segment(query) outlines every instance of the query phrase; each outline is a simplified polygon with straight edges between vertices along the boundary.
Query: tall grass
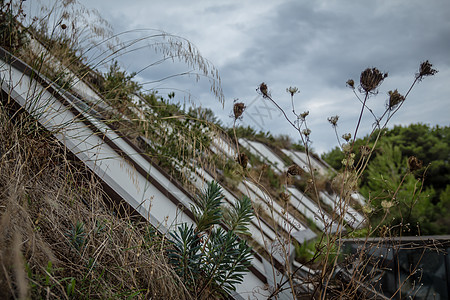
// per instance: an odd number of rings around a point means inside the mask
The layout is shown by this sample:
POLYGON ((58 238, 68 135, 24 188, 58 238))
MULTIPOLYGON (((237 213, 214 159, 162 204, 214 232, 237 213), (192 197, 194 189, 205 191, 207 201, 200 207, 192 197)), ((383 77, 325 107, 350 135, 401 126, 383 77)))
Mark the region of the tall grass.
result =
POLYGON ((32 119, 23 113, 14 113, 2 98, 0 109, 0 206, 1 237, 0 242, 0 293, 2 298, 121 298, 132 295, 138 298, 146 299, 150 297, 174 299, 190 299, 183 284, 168 264, 165 255, 166 240, 155 231, 151 231, 148 224, 125 215, 120 217, 112 212, 106 201, 107 197, 95 176, 80 163, 69 158, 64 148, 32 119))

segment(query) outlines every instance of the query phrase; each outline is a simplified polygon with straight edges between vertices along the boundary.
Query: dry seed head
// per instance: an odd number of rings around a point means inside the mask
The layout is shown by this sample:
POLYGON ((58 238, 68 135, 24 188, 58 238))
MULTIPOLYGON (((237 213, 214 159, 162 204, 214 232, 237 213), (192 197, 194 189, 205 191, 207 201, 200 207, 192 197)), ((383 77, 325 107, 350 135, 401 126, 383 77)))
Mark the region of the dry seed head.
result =
POLYGON ((61 27, 64 31, 67 27, 67 25, 65 24, 61 24, 61 27))
POLYGON ((342 150, 347 153, 351 151, 352 149, 352 147, 350 143, 346 143, 342 144, 342 150))
POLYGON ((237 162, 245 169, 247 166, 248 162, 248 158, 246 154, 244 153, 240 153, 237 158, 237 162))
POLYGON ((353 89, 355 88, 354 85, 354 80, 353 79, 349 79, 346 83, 347 86, 353 89))
POLYGON ((387 73, 382 74, 384 73, 380 72, 377 68, 368 68, 362 72, 360 78, 360 83, 362 90, 363 90, 367 93, 372 92, 370 93, 374 93, 377 88, 381 83, 388 75, 387 73))
POLYGON ((365 146, 364 145, 360 147, 360 152, 362 156, 366 156, 370 154, 371 148, 367 146, 365 146))
POLYGON ((286 89, 286 92, 290 93, 291 96, 294 96, 294 94, 299 93, 300 93, 300 92, 297 87, 290 87, 286 89))
POLYGON ((311 132, 312 131, 308 128, 306 130, 305 128, 302 132, 306 137, 310 137, 309 136, 311 132))
POLYGON ((233 107, 233 111, 235 119, 238 119, 243 113, 246 107, 244 104, 245 103, 235 103, 233 107))
POLYGON ((346 133, 342 135, 342 138, 348 142, 349 142, 349 141, 351 138, 351 134, 350 133, 346 133))
POLYGON ((289 176, 293 176, 300 175, 302 173, 302 169, 297 165, 295 164, 293 165, 292 165, 288 168, 287 172, 288 178, 289 176))
POLYGON ((288 202, 290 198, 290 194, 283 192, 281 193, 280 194, 280 198, 284 203, 288 203, 288 202))
POLYGON ((336 116, 329 117, 328 120, 330 124, 332 124, 333 127, 336 127, 337 125, 337 124, 339 117, 338 115, 334 115, 336 116))
POLYGON ((306 117, 309 115, 309 111, 306 111, 301 114, 300 115, 300 119, 304 121, 305 121, 306 117))
POLYGON ((438 71, 437 70, 432 68, 432 64, 427 60, 426 61, 421 63, 418 74, 416 74, 416 77, 420 80, 425 76, 431 76, 435 75, 438 71))
POLYGON ((383 200, 381 203, 381 207, 382 205, 383 209, 388 210, 392 207, 394 206, 394 202, 392 201, 383 200))
POLYGON ((399 93, 397 89, 394 92, 390 91, 388 92, 389 96, 388 108, 391 109, 395 108, 396 106, 405 100, 405 97, 399 93))
POLYGON ((259 85, 259 86, 257 90, 259 90, 260 94, 261 93, 264 98, 268 98, 270 96, 269 94, 267 85, 263 82, 259 85))
POLYGON ((411 172, 421 169, 422 167, 423 162, 416 157, 414 156, 412 156, 408 158, 408 165, 411 172))
POLYGON ((362 207, 364 213, 367 214, 368 214, 372 213, 373 209, 371 205, 370 204, 366 204, 367 205, 363 206, 363 209, 362 207))

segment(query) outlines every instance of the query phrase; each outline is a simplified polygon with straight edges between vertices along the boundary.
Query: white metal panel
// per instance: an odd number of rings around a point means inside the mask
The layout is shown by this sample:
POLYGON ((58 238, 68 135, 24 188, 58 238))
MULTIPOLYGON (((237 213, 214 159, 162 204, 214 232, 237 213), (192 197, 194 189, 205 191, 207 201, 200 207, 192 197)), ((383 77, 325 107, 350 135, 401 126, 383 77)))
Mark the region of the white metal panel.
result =
MULTIPOLYGON (((288 187, 289 192, 307 207, 308 209, 314 213, 314 218, 312 219, 315 224, 318 225, 321 230, 324 230, 327 224, 332 224, 332 221, 330 217, 322 210, 318 207, 318 205, 311 200, 300 191, 297 189, 293 187, 288 187)), ((336 231, 336 226, 331 225, 331 231, 334 232, 336 231)))
POLYGON ((285 168, 285 163, 274 154, 271 150, 261 143, 248 140, 244 139, 240 138, 242 139, 239 139, 239 143, 246 148, 253 154, 259 157, 262 161, 266 161, 268 163, 273 167, 274 171, 278 173, 282 173, 285 168))
POLYGON ((291 205, 295 208, 302 214, 313 222, 318 228, 322 230, 325 228, 325 224, 322 219, 323 218, 319 218, 315 212, 316 211, 316 207, 311 207, 306 205, 296 197, 298 196, 293 194, 292 193, 291 191, 292 197, 289 198, 291 205))
POLYGON ((308 231, 309 229, 307 228, 293 217, 289 212, 285 211, 279 204, 274 201, 266 194, 254 184, 248 181, 244 181, 244 184, 242 183, 239 184, 238 188, 241 192, 245 194, 256 203, 260 203, 264 209, 268 211, 268 214, 273 216, 275 222, 280 226, 287 232, 293 234, 296 232, 308 231), (270 208, 273 207, 273 214, 270 208))
MULTIPOLYGON (((146 218, 150 220, 150 213, 159 222, 153 226, 168 228, 181 222, 192 223, 192 220, 180 211, 175 204, 170 201, 154 186, 149 183, 146 178, 136 171, 132 165, 121 157, 96 134, 84 124, 78 120, 76 116, 46 90, 16 69, 11 67, 9 72, 1 72, 8 77, 8 82, 13 82, 14 90, 18 95, 17 99, 23 107, 27 107, 29 112, 38 118, 41 123, 51 131, 59 130, 55 136, 66 145, 68 149, 81 158, 87 166, 114 188, 119 195, 129 202, 131 206, 141 213, 146 218), (29 90, 35 90, 34 95, 29 95, 29 90)), ((171 184, 166 184, 167 188, 172 188, 171 184)), ((108 131, 108 135, 113 133, 108 131)))
MULTIPOLYGON (((295 163, 306 171, 309 171, 308 156, 303 152, 284 149, 281 151, 291 158, 294 162, 295 163)), ((321 164, 317 159, 310 155, 311 156, 309 156, 312 167, 316 170, 321 174, 323 175, 327 174, 328 170, 328 169, 321 164)))
MULTIPOLYGON (((346 209, 346 213, 353 218, 355 222, 354 221, 353 227, 355 228, 361 226, 365 221, 365 217, 348 204, 347 204, 345 208, 346 209)), ((327 201, 332 201, 338 207, 340 206, 342 201, 340 197, 336 195, 332 196, 325 192, 319 192, 321 193, 321 197, 330 199, 327 201)))
POLYGON ((323 202, 331 207, 335 213, 336 213, 340 216, 344 215, 343 217, 344 219, 350 227, 354 228, 357 226, 357 222, 353 215, 350 212, 350 208, 348 205, 344 206, 344 203, 340 203, 340 201, 337 201, 330 196, 326 193, 321 191, 319 195, 323 202))
POLYGON ((235 159, 237 155, 236 154, 235 148, 232 146, 221 137, 219 136, 213 136, 212 139, 212 143, 215 147, 216 148, 221 150, 227 157, 231 159, 235 159))
POLYGON ((360 193, 356 192, 354 193, 350 196, 362 206, 365 206, 367 201, 366 200, 360 193))

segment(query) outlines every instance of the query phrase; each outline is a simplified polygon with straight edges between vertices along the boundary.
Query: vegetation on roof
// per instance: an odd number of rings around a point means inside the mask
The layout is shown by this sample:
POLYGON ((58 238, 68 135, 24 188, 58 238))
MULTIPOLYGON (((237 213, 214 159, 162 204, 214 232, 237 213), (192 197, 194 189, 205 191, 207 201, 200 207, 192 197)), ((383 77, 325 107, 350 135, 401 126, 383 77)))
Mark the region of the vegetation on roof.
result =
MULTIPOLYGON (((244 103, 235 103, 233 128, 224 128, 211 110, 177 105, 178 94, 172 91, 165 95, 136 81, 137 72, 128 72, 119 65, 120 56, 139 48, 139 44, 120 42, 119 35, 113 35, 107 22, 97 15, 87 28, 81 29, 78 18, 88 11, 75 1, 65 1, 43 9, 35 19, 25 15, 22 8, 24 1, 0 1, 0 44, 64 90, 77 94, 77 82, 86 83, 100 98, 82 100, 109 124, 132 140, 143 152, 194 195, 199 192, 193 183, 192 174, 196 167, 201 167, 241 200, 233 209, 223 207, 218 186, 210 185, 210 189, 200 195, 193 210, 196 226, 180 225, 170 235, 173 242, 141 219, 125 213, 111 202, 96 176, 72 156, 42 127, 22 111, 13 107, 10 97, 3 93, 0 109, 0 259, 0 289, 6 297, 27 298, 167 298, 178 299, 226 297, 242 279, 250 263, 250 249, 244 241, 248 241, 260 255, 272 263, 273 272, 284 271, 282 280, 268 290, 272 298, 288 289, 292 294, 336 298, 361 295, 355 280, 346 281, 336 276, 338 266, 346 266, 348 257, 340 255, 342 237, 397 236, 412 234, 448 233, 449 192, 448 163, 448 128, 414 125, 386 130, 388 122, 409 95, 391 91, 384 115, 375 118, 376 129, 367 137, 356 139, 360 122, 356 124, 354 134, 346 133, 341 140, 337 132, 338 116, 330 117, 329 121, 336 133, 340 146, 322 157, 339 173, 320 174, 312 166, 313 152, 308 124, 308 112, 296 113, 293 98, 299 89, 291 87, 287 90, 292 100, 293 119, 283 111, 287 123, 297 130, 299 142, 294 143, 290 138, 239 126, 245 110, 244 103), (290 203, 289 187, 296 187, 317 205, 320 217, 334 220, 321 229, 290 203), (239 137, 263 143, 285 162, 286 167, 280 175, 268 162, 239 145, 239 137), (288 214, 318 235, 317 239, 299 244, 292 237, 293 229, 276 222, 276 213, 288 224, 288 214), (256 223, 265 223, 277 234, 276 239, 260 246, 247 232, 252 216, 256 223), (267 207, 252 203, 237 186, 245 180, 251 182, 268 195, 267 207), (318 271, 301 278, 299 269, 289 264, 276 266, 275 255, 289 261, 291 243, 295 245, 299 262, 318 271), (355 208, 369 223, 353 228, 343 217, 350 208, 355 208), (307 153, 306 172, 280 150, 291 149, 307 153), (236 157, 213 151, 214 137, 219 137, 236 151, 236 157), (328 192, 338 204, 336 209, 321 201, 320 192, 328 192), (365 205, 357 204, 351 195, 359 191, 366 196, 365 205), (296 280, 311 284, 314 289, 307 289, 296 280), (36 52, 36 45, 42 45, 42 52, 36 52), (282 208, 275 212, 275 203, 282 208)), ((185 39, 154 31, 142 40, 147 42, 156 39, 148 48, 162 56, 158 62, 178 60, 196 69, 196 79, 204 76, 211 80, 211 91, 220 102, 224 101, 217 70, 185 39)), ((388 77, 374 67, 362 71, 359 88, 352 79, 346 82, 362 104, 360 116, 369 109, 367 99, 375 97, 381 84, 388 77)), ((369 282, 377 276, 362 262, 353 269, 354 277, 369 282)), ((411 88, 425 77, 437 73, 427 60, 421 64, 411 88)), ((266 84, 262 82, 257 91, 263 99, 279 107, 266 84)))

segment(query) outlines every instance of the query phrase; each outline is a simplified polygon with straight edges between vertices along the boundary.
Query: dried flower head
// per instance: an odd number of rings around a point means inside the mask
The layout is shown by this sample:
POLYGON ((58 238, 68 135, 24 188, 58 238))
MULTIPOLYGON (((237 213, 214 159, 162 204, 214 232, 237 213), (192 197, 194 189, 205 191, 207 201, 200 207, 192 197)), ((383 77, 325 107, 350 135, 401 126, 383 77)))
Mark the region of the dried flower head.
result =
POLYGON ((61 24, 61 27, 64 31, 67 27, 67 25, 65 24, 61 24))
POLYGON ((248 162, 248 158, 246 154, 244 153, 240 153, 237 158, 237 162, 245 169, 247 166, 248 162))
POLYGON ((363 206, 362 209, 365 214, 369 214, 373 212, 373 209, 371 205, 369 204, 367 204, 363 206))
POLYGON ((437 70, 432 68, 432 64, 427 60, 427 61, 421 63, 419 70, 419 73, 416 74, 417 79, 421 80, 426 76, 431 76, 435 75, 438 71, 437 70))
POLYGON ((408 158, 408 165, 411 172, 421 169, 422 167, 423 162, 416 157, 414 156, 412 156, 408 158))
POLYGON ((392 201, 383 200, 381 203, 382 208, 386 210, 388 210, 392 207, 394 206, 394 202, 392 201))
POLYGON ((305 128, 302 132, 306 137, 310 137, 309 136, 311 132, 312 131, 308 128, 306 130, 305 128))
POLYGON ((297 87, 290 87, 286 89, 286 92, 290 93, 290 94, 293 98, 294 94, 299 93, 300 93, 300 92, 297 87))
POLYGON ((263 81, 259 86, 257 90, 258 91, 261 93, 264 98, 266 98, 270 97, 268 90, 268 87, 267 86, 263 81))
POLYGON ((405 100, 405 97, 399 93, 397 89, 394 92, 390 91, 388 92, 389 96, 388 108, 391 109, 395 108, 396 106, 405 100))
POLYGON ((352 147, 350 143, 345 143, 343 144, 342 145, 342 150, 347 153, 351 151, 352 147))
POLYGON ((354 85, 354 80, 353 79, 349 79, 348 81, 347 79, 346 85, 351 88, 354 89, 355 88, 354 85))
POLYGON ((362 72, 360 78, 360 83, 362 90, 363 90, 367 93, 371 92, 372 93, 376 93, 376 89, 381 83, 388 75, 387 73, 382 74, 384 73, 380 72, 377 68, 368 68, 362 72))
POLYGON ((349 167, 352 167, 354 164, 355 153, 350 153, 348 157, 343 159, 342 162, 341 160, 342 165, 349 167))
POLYGON ((367 146, 364 146, 364 145, 360 147, 360 152, 362 156, 366 156, 370 154, 371 150, 371 148, 367 146))
POLYGON ((351 133, 346 133, 342 135, 342 138, 348 142, 349 142, 349 141, 351 138, 351 133))
POLYGON ((339 117, 338 115, 334 115, 336 116, 329 117, 328 120, 330 124, 331 124, 333 128, 337 126, 337 124, 339 117))
POLYGON ((304 111, 306 112, 301 113, 299 117, 302 121, 305 121, 306 117, 309 115, 309 111, 304 111))
POLYGON ((290 194, 283 192, 280 193, 280 200, 281 198, 282 202, 287 203, 288 203, 288 202, 290 198, 290 194))
POLYGON ((246 107, 244 104, 245 103, 235 103, 233 107, 233 111, 235 119, 238 119, 243 113, 246 107))
POLYGON ((290 176, 294 176, 299 175, 304 171, 297 165, 296 164, 292 165, 288 168, 287 173, 288 177, 290 176))

